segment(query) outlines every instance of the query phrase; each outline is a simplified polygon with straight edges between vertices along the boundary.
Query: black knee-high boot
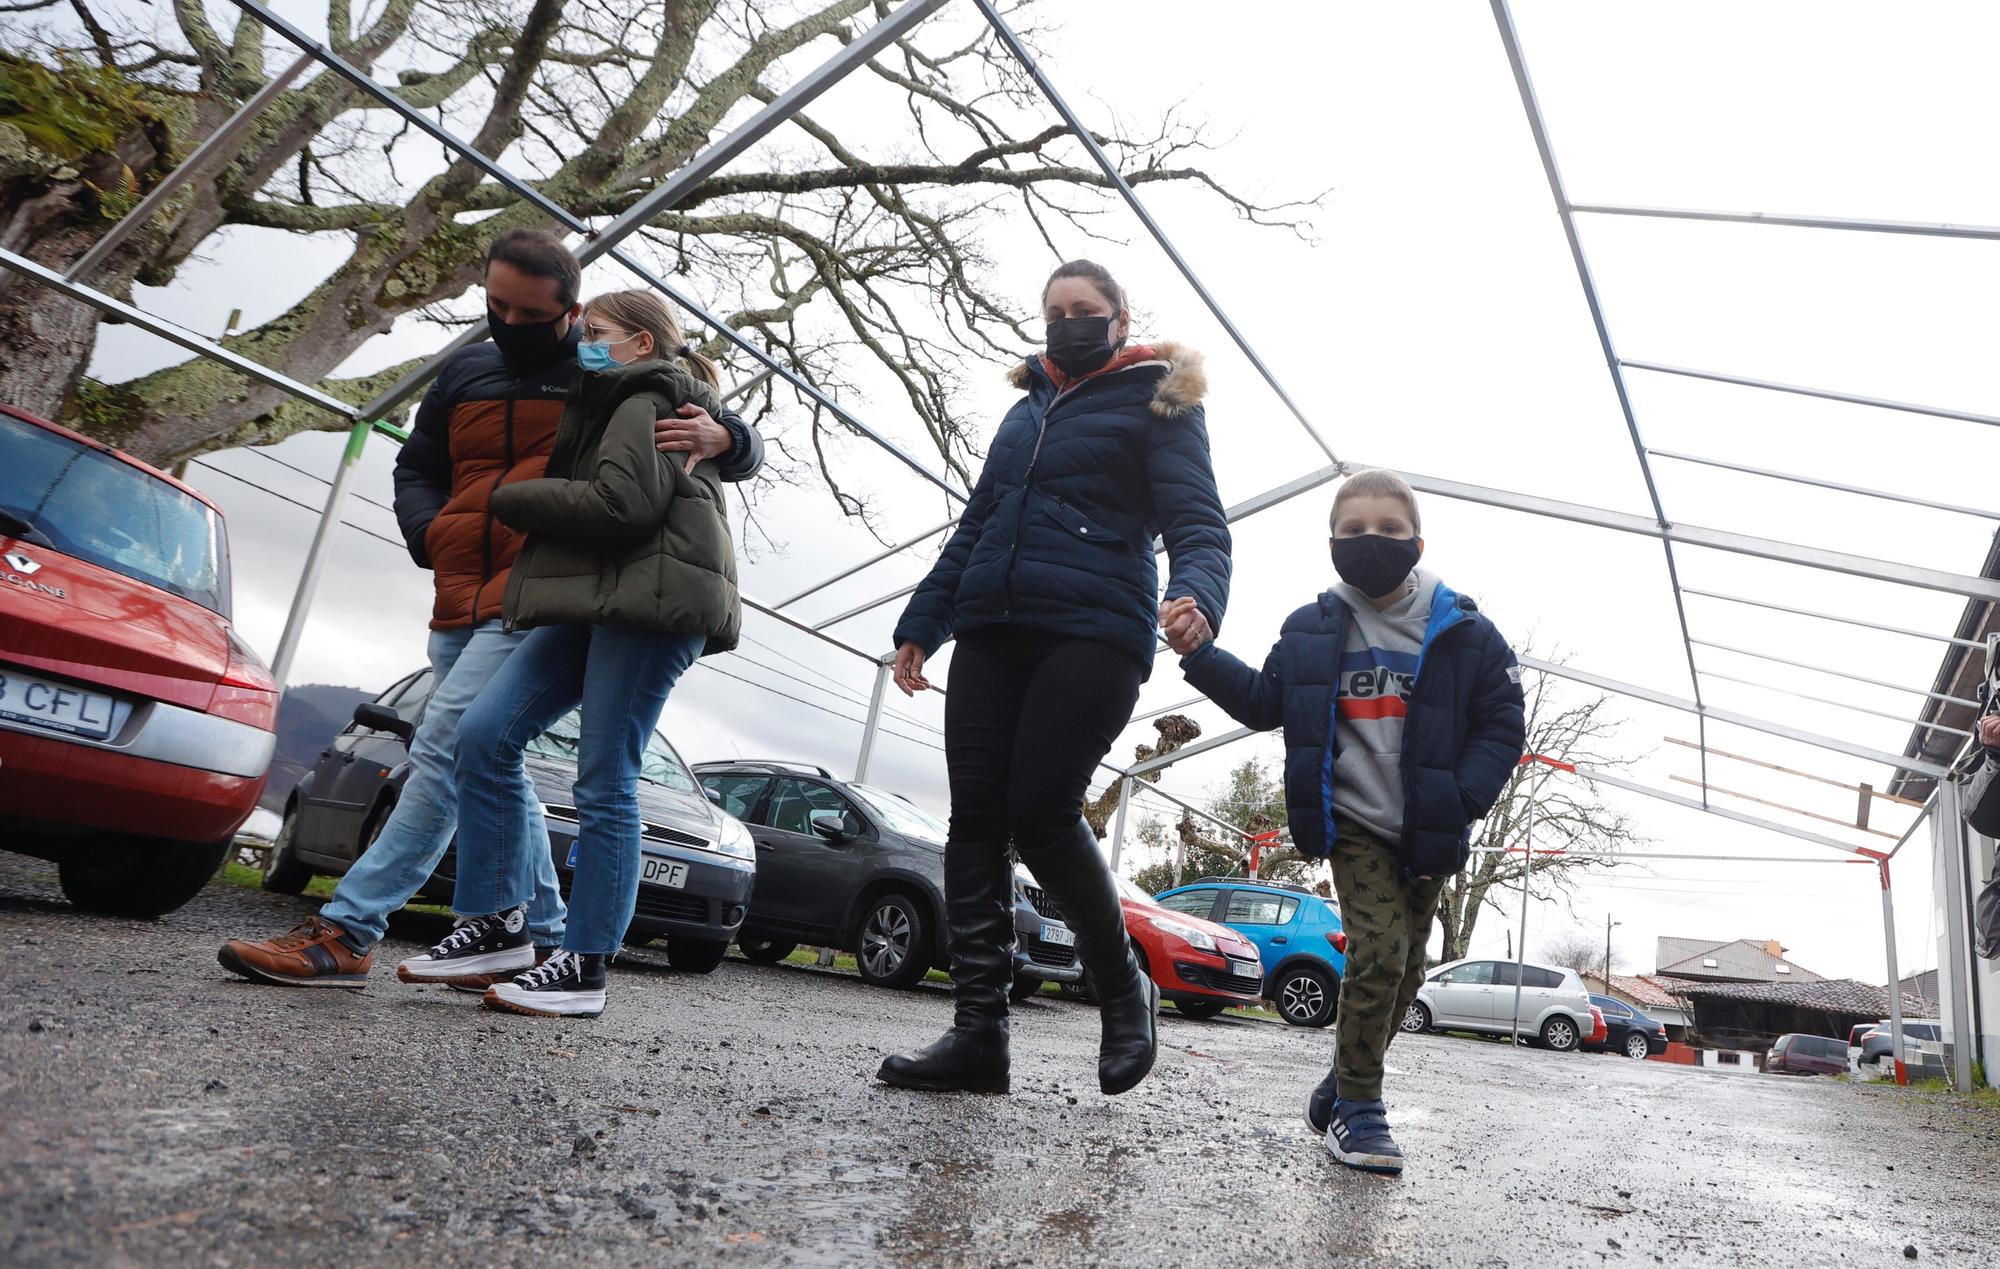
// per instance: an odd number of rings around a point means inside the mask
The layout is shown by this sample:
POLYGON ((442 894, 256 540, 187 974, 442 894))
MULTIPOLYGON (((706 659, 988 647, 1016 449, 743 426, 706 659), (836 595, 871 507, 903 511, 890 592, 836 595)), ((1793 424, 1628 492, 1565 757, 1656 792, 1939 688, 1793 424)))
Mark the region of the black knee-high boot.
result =
POLYGON ((923 1090, 1004 1093, 1009 1092, 1008 995, 1012 977, 1014 943, 1013 870, 1005 848, 953 843, 947 850, 945 867, 948 944, 956 1008, 954 1024, 940 1039, 915 1053, 891 1056, 881 1066, 877 1078, 892 1085, 923 1090))
POLYGON ((1107 1094, 1117 1095, 1139 1084, 1153 1068, 1157 1047, 1158 987, 1139 969, 1130 949, 1120 900, 1089 823, 1079 819, 1074 829, 1046 842, 1018 843, 1023 861, 1060 909, 1062 918, 1076 937, 1077 952, 1092 981, 1101 1008, 1100 1087, 1107 1094))

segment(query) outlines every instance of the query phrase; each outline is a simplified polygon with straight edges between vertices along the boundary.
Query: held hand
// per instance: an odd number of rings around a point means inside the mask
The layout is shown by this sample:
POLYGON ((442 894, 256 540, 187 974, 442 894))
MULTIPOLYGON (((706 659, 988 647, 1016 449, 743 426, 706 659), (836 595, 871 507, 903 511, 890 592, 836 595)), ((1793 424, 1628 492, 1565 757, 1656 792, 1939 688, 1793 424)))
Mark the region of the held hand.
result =
POLYGON ((1184 597, 1161 604, 1159 613, 1164 635, 1175 654, 1185 657, 1213 638, 1212 628, 1191 597, 1184 597))
POLYGON ((691 472, 700 461, 725 455, 734 447, 734 438, 729 429, 718 422, 704 409, 697 405, 687 404, 678 408, 677 417, 658 418, 655 423, 655 448, 664 453, 687 453, 683 472, 691 472))
POLYGON ((2000 715, 1988 715, 1979 719, 1978 736, 1981 744, 1991 747, 2000 747, 2000 715))
POLYGON ((928 690, 930 684, 922 673, 926 658, 924 650, 916 644, 906 642, 898 648, 893 664, 893 675, 896 685, 908 696, 914 696, 917 692, 928 690))

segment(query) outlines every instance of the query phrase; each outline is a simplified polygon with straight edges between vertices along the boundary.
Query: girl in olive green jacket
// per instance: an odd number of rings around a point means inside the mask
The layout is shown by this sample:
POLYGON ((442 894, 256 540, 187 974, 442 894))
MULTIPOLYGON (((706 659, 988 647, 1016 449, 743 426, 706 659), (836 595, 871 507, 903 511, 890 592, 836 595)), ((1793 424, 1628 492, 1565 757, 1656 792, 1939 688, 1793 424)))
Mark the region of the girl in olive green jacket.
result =
POLYGON ((500 1010, 549 1016, 596 1015, 604 1009, 607 961, 619 946, 635 909, 640 863, 637 779, 646 746, 674 682, 701 654, 733 648, 742 624, 734 555, 713 460, 690 464, 655 449, 654 421, 690 403, 718 411, 716 366, 692 350, 667 305, 648 290, 598 296, 585 307, 580 375, 567 400, 545 477, 503 485, 491 497, 495 517, 529 535, 508 580, 503 612, 511 626, 534 628, 463 717, 457 761, 459 819, 454 938, 464 954, 491 965, 511 954, 532 965, 524 919, 528 852, 549 849, 546 841, 527 841, 516 809, 532 792, 523 767, 524 745, 578 705, 582 707, 575 801, 579 823, 577 858, 563 949, 512 979, 488 987, 484 1003, 500 1010))

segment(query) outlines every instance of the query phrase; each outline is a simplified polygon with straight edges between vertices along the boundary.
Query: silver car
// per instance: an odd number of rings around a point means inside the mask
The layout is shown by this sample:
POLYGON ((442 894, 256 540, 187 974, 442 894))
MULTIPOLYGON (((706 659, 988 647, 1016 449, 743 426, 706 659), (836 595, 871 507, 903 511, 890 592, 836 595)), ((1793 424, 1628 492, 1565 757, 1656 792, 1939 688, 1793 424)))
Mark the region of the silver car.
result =
POLYGON ((1514 1029, 1513 1011, 1519 977, 1519 1034, 1558 1052, 1574 1051, 1595 1029, 1587 990, 1576 970, 1510 960, 1468 959, 1447 963, 1430 971, 1400 1025, 1405 1032, 1445 1030, 1506 1034, 1514 1029))

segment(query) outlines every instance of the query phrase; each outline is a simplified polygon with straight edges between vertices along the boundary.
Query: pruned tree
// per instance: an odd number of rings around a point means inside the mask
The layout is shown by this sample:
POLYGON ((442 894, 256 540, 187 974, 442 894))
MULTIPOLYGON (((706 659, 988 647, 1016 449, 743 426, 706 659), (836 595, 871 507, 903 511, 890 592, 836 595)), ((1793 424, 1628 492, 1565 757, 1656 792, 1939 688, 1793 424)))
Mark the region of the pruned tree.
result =
MULTIPOLYGON (((1439 922, 1444 932, 1442 961, 1464 958, 1482 910, 1499 909, 1502 896, 1518 896, 1524 870, 1529 873, 1530 894, 1545 902, 1567 895, 1583 872, 1616 866, 1620 852, 1644 842, 1626 815, 1608 806, 1591 783, 1538 762, 1517 768, 1490 814, 1476 826, 1472 843, 1476 850, 1466 869, 1453 877, 1440 896, 1439 922), (1524 853, 1532 835, 1533 854, 1524 853)), ((1610 715, 1608 694, 1576 695, 1552 675, 1536 674, 1527 691, 1527 751, 1598 768, 1617 769, 1631 761, 1610 748, 1618 723, 1610 715)))
MULTIPOLYGON (((966 481, 978 454, 954 401, 963 374, 1031 345, 1019 302, 1021 260, 999 276, 986 244, 996 214, 1017 211, 1056 258, 1094 237, 1108 186, 976 16, 946 10, 856 73, 910 124, 858 130, 807 111, 752 156, 698 186, 626 245, 824 389, 884 380, 917 418, 943 465, 966 481)), ((672 0, 631 6, 572 0, 326 0, 329 47, 580 216, 603 219, 625 210, 719 135, 885 11, 888 0, 672 0)), ((231 231, 272 230, 345 244, 346 256, 303 298, 224 342, 238 353, 358 404, 399 378, 414 362, 340 378, 351 355, 404 317, 465 321, 459 298, 477 283, 487 241, 506 228, 547 224, 541 212, 332 73, 314 69, 261 113, 240 153, 186 189, 86 281, 121 298, 137 283, 160 287, 231 231)), ((269 77, 293 52, 236 10, 189 1, 114 9, 102 0, 0 4, 0 246, 61 271, 269 77)), ((86 374, 100 329, 97 312, 0 272, 0 400, 45 413, 157 463, 338 424, 323 412, 197 359, 131 378, 86 374)), ((1203 128, 1170 113, 1153 129, 1099 137, 1132 182, 1200 185, 1246 220, 1298 230, 1305 203, 1266 206, 1230 191, 1192 162, 1205 147, 1203 128)), ((828 459, 829 420, 810 412, 800 435, 773 428, 794 474, 816 464, 845 512, 865 511, 828 459)), ((787 398, 767 383, 754 406, 765 413, 787 398)), ((749 371, 718 338, 703 349, 749 371)))
MULTIPOLYGON (((1134 765, 1177 751, 1202 735, 1200 725, 1182 714, 1169 714, 1156 719, 1153 725, 1159 740, 1153 744, 1142 743, 1134 747, 1134 765)), ((1084 818, 1100 839, 1108 834, 1118 804, 1120 780, 1115 779, 1098 796, 1086 801, 1083 812, 1084 818)), ((1166 768, 1161 768, 1139 775, 1138 779, 1155 784, 1159 782, 1166 768)))
MULTIPOLYGON (((1243 875, 1248 859, 1244 842, 1185 810, 1169 830, 1164 821, 1155 821, 1151 836, 1142 828, 1141 841, 1165 856, 1134 873, 1134 883, 1154 894, 1182 880, 1207 875, 1243 875)), ((1212 791, 1204 809, 1211 815, 1252 834, 1285 827, 1288 822, 1282 779, 1273 769, 1253 757, 1233 768, 1225 784, 1212 791)), ((1258 876, 1267 880, 1312 886, 1325 878, 1324 870, 1287 847, 1261 855, 1258 876)))

